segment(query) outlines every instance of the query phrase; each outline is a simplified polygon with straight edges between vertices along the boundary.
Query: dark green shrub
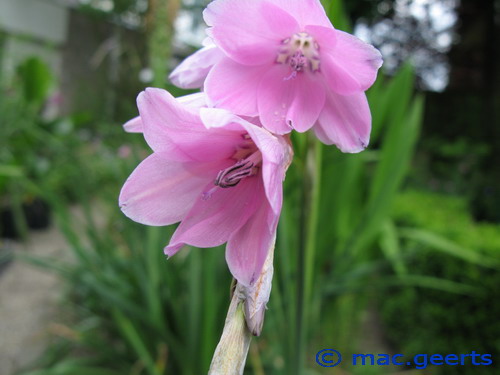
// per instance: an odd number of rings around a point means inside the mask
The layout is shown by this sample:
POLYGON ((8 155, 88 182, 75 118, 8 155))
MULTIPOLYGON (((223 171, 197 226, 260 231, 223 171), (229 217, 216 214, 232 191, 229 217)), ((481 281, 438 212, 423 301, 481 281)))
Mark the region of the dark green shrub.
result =
MULTIPOLYGON (((475 287, 474 291, 469 294, 448 293, 434 289, 415 287, 391 289, 380 305, 383 320, 389 341, 399 350, 407 355, 422 353, 431 354, 466 354, 475 351, 481 354, 492 354, 493 360, 500 349, 500 284, 500 273, 493 262, 500 259, 500 225, 475 223, 468 214, 465 201, 459 198, 429 193, 409 192, 399 196, 395 203, 394 217, 397 223, 402 226, 422 228, 446 238, 465 248, 473 249, 492 260, 491 267, 481 266, 435 250, 431 247, 407 240, 403 243, 406 253, 410 253, 407 263, 408 270, 412 273, 432 276, 475 287)), ((475 366, 470 362, 463 366, 437 366, 431 370, 436 374, 497 374, 499 370, 498 364, 487 366, 475 366)))

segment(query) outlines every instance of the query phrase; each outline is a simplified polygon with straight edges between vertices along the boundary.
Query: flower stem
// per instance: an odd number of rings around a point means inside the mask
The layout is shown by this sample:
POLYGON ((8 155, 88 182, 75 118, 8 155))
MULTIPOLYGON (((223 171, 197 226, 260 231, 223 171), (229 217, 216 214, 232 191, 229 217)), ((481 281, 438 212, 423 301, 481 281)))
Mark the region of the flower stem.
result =
MULTIPOLYGON (((311 201, 309 207, 307 226, 307 232, 305 249, 306 253, 305 255, 306 259, 305 278, 306 302, 310 301, 312 294, 314 279, 314 269, 318 230, 319 216, 319 212, 321 196, 322 161, 323 144, 315 139, 314 142, 314 153, 311 162, 308 166, 311 170, 311 196, 310 194, 311 201)), ((312 306, 308 302, 308 306, 312 306)))
MULTIPOLYGON (((213 357, 210 367, 208 375, 243 375, 246 360, 250 345, 251 339, 254 335, 259 336, 261 332, 267 303, 268 303, 272 286, 272 281, 274 270, 273 264, 275 239, 274 237, 261 273, 255 283, 248 286, 245 286, 236 282, 222 335, 213 357)), ((257 369, 263 370, 259 359, 258 363, 254 361, 258 358, 258 352, 256 357, 252 358, 257 369)))
POLYGON ((309 144, 306 152, 305 161, 305 176, 302 191, 301 238, 301 244, 298 256, 297 273, 298 277, 297 282, 296 329, 295 364, 294 369, 296 375, 302 375, 304 372, 304 362, 306 355, 307 334, 308 330, 307 323, 309 315, 309 308, 311 305, 311 299, 314 275, 314 263, 316 246, 317 230, 319 218, 319 209, 321 190, 322 144, 319 141, 309 139, 309 144))
POLYGON ((252 335, 246 325, 242 302, 236 292, 232 299, 227 316, 222 336, 214 354, 208 375, 225 375, 227 374, 242 375, 251 341, 252 335))
POLYGON ((168 68, 168 61, 170 61, 172 39, 175 19, 177 15, 180 5, 180 0, 148 0, 148 13, 146 19, 146 24, 148 32, 149 63, 153 73, 153 80, 152 85, 155 87, 164 87, 166 83, 168 68))

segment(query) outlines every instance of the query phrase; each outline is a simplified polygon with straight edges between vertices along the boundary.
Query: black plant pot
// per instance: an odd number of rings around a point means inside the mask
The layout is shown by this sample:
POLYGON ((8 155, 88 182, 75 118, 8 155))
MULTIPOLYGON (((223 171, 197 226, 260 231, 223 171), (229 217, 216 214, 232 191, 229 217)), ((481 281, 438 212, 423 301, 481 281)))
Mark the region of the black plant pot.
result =
MULTIPOLYGON (((38 230, 48 228, 51 222, 50 206, 46 202, 39 198, 36 198, 28 202, 23 203, 22 210, 28 228, 38 230)), ((14 239, 19 239, 21 235, 19 228, 17 228, 13 211, 11 207, 3 207, 0 212, 0 237, 14 239)))

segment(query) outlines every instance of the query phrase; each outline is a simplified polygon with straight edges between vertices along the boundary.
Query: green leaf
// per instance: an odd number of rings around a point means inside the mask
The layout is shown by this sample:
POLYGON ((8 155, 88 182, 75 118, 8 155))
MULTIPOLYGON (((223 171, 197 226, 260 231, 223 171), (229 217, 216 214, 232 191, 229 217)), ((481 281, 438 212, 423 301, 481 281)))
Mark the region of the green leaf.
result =
POLYGON ((383 144, 380 161, 377 166, 373 182, 370 187, 370 195, 368 204, 357 226, 346 245, 344 253, 357 252, 369 244, 379 232, 385 217, 389 215, 392 203, 406 175, 420 129, 423 112, 423 97, 417 96, 406 119, 396 117, 391 124, 390 129, 383 144))
POLYGON ((352 29, 349 18, 348 17, 342 0, 324 0, 323 3, 328 16, 334 26, 338 29, 343 31, 350 32, 352 29))
POLYGON ((437 234, 422 229, 404 228, 399 230, 399 233, 402 238, 410 239, 425 245, 431 248, 475 264, 491 268, 497 268, 500 264, 496 259, 489 257, 483 255, 477 251, 465 248, 437 234))
POLYGON ((132 321, 128 319, 119 311, 115 309, 113 311, 113 315, 119 327, 124 335, 127 339, 129 343, 136 352, 139 358, 144 364, 148 369, 151 375, 161 375, 161 373, 157 367, 154 360, 149 351, 141 336, 134 325, 132 321))
POLYGON ((402 257, 400 244, 399 241, 398 231, 394 224, 391 220, 387 220, 382 227, 381 234, 379 241, 379 245, 386 258, 390 261, 396 274, 400 276, 407 274, 408 272, 402 257))
POLYGON ((40 59, 36 57, 31 57, 24 62, 18 67, 17 72, 20 78, 25 98, 27 102, 33 103, 39 105, 46 99, 53 81, 52 74, 49 67, 40 59))
POLYGON ((420 287, 440 290, 446 292, 460 294, 465 294, 467 295, 476 293, 480 291, 480 289, 466 284, 454 282, 449 280, 435 277, 419 275, 406 275, 404 276, 391 278, 391 277, 384 278, 382 284, 386 286, 393 286, 402 287, 407 286, 420 287))

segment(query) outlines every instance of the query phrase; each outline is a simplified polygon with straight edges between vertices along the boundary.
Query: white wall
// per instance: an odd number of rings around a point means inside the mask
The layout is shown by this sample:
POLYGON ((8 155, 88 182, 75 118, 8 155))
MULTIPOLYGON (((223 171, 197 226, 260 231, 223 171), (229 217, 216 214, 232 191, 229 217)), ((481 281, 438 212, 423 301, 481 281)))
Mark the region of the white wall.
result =
POLYGON ((0 30, 7 32, 8 37, 4 46, 3 59, 0 67, 7 76, 11 74, 19 63, 31 56, 37 56, 49 64, 56 75, 60 74, 62 59, 60 49, 66 41, 68 28, 69 12, 68 8, 62 5, 63 3, 50 0, 0 0, 0 30))
POLYGON ((0 28, 9 33, 29 35, 41 40, 58 44, 64 43, 66 39, 68 16, 68 9, 53 1, 47 0, 0 0, 0 28))

